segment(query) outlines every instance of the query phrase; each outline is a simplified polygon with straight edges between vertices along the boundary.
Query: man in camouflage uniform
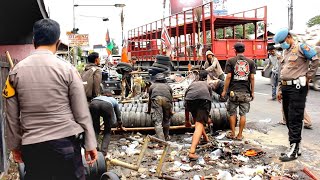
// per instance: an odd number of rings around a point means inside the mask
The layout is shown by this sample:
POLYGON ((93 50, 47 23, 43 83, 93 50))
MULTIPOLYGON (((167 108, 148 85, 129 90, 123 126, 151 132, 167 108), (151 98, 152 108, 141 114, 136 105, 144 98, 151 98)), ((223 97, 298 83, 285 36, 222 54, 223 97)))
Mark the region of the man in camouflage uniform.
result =
POLYGON ((158 73, 155 77, 155 81, 151 86, 149 90, 149 94, 148 113, 151 113, 151 118, 154 124, 157 137, 164 140, 169 140, 169 135, 170 121, 172 114, 172 102, 173 98, 172 96, 173 92, 171 88, 166 82, 165 75, 162 73, 158 73))

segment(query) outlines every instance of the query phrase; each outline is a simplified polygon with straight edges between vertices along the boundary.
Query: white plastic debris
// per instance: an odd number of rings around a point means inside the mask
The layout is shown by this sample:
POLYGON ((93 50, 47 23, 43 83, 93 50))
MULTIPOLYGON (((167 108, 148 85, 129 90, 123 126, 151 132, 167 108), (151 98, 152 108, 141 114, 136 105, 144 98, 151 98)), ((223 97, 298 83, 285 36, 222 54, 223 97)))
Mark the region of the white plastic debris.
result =
POLYGON ((235 157, 240 161, 247 162, 249 161, 249 158, 247 157, 241 156, 243 155, 239 155, 235 157))
POLYGON ((189 171, 193 169, 189 164, 182 164, 180 167, 181 170, 185 171, 189 171))
POLYGON ((224 171, 218 170, 219 173, 217 177, 218 180, 232 180, 232 176, 228 171, 224 171))
POLYGON ((255 177, 250 180, 262 180, 262 178, 260 176, 256 175, 255 177))
POLYGON ((183 145, 181 145, 176 142, 167 142, 170 144, 170 148, 175 149, 177 149, 179 152, 183 147, 183 145))
POLYGON ((162 155, 163 151, 164 150, 154 150, 153 153, 157 155, 162 155))
POLYGON ((153 168, 149 169, 150 172, 155 173, 156 173, 156 168, 155 167, 151 167, 153 168))
POLYGON ((141 174, 140 178, 145 179, 147 176, 145 174, 141 174))
POLYGON ((172 176, 176 177, 180 177, 183 176, 183 172, 179 171, 173 174, 175 175, 172 176))
POLYGON ((193 180, 201 180, 201 176, 199 175, 194 175, 193 180))
POLYGON ((206 164, 205 161, 203 157, 199 157, 197 161, 197 165, 198 164, 202 166, 204 166, 206 164))
POLYGON ((200 170, 204 168, 200 165, 194 165, 192 168, 195 170, 200 170))
POLYGON ((222 150, 220 149, 216 149, 216 150, 210 153, 210 158, 211 160, 215 160, 219 159, 219 158, 222 154, 222 150))
POLYGON ((191 144, 184 144, 183 147, 185 149, 189 149, 191 146, 191 144))
POLYGON ((223 133, 218 136, 214 138, 218 140, 219 140, 224 138, 226 135, 226 133, 223 133))
POLYGON ((186 142, 192 142, 192 137, 189 137, 187 138, 182 139, 186 142))

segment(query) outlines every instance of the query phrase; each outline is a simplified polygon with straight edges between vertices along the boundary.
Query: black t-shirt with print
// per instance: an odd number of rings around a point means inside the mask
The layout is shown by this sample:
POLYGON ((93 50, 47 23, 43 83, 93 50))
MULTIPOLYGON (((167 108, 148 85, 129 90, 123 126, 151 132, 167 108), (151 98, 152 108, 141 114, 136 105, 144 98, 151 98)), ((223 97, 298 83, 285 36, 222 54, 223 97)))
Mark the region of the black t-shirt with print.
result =
POLYGON ((227 60, 226 65, 225 72, 226 74, 231 73, 232 75, 231 81, 229 87, 229 92, 232 91, 238 91, 250 93, 250 75, 252 74, 256 74, 256 67, 254 61, 245 57, 244 55, 240 54, 235 57, 227 60))

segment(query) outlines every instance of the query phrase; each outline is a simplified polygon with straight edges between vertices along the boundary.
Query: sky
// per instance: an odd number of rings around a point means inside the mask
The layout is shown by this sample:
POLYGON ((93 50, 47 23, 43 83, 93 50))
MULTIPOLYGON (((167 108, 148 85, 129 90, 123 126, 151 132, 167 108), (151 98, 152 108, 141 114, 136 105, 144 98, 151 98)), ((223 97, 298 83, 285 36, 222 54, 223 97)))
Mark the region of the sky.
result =
MULTIPOLYGON (((89 43, 91 47, 96 44, 105 44, 105 36, 107 29, 109 29, 110 37, 115 39, 116 44, 120 45, 122 36, 120 18, 121 8, 117 8, 113 6, 93 7, 80 6, 75 8, 75 25, 79 30, 79 34, 89 34, 89 43), (111 20, 107 22, 102 21, 102 17, 107 17, 111 20)), ((100 5, 105 4, 109 5, 118 4, 125 4, 127 5, 123 8, 125 16, 124 25, 124 36, 127 37, 127 31, 131 29, 153 21, 161 19, 163 15, 163 0, 74 0, 76 4, 82 5, 89 4, 95 4, 100 5)), ((275 31, 280 28, 288 26, 287 14, 288 0, 227 0, 227 4, 228 12, 231 13, 239 12, 263 6, 267 6, 268 10, 268 30, 275 31)), ((61 40, 66 43, 68 42, 66 34, 67 31, 71 31, 73 27, 73 0, 44 0, 49 16, 60 23, 61 29, 61 40)), ((316 0, 294 0, 294 30, 300 32, 304 31, 306 22, 311 18, 319 14, 320 1, 316 0)), ((169 10, 167 9, 166 14, 167 16, 169 14, 169 10)), ((167 0, 167 8, 169 4, 169 0, 167 0)))

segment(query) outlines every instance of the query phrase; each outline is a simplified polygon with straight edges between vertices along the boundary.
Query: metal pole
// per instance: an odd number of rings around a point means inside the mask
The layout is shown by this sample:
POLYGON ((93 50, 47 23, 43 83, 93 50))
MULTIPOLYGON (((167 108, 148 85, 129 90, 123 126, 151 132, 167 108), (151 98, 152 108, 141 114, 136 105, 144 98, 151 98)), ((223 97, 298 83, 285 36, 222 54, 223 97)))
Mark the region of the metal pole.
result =
POLYGON ((292 30, 293 28, 293 0, 291 0, 290 3, 290 22, 289 29, 292 30))
POLYGON ((74 7, 75 3, 74 5, 75 0, 73 0, 73 29, 75 29, 75 5, 74 7))

